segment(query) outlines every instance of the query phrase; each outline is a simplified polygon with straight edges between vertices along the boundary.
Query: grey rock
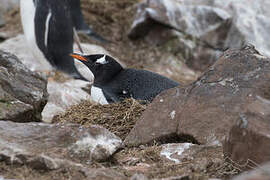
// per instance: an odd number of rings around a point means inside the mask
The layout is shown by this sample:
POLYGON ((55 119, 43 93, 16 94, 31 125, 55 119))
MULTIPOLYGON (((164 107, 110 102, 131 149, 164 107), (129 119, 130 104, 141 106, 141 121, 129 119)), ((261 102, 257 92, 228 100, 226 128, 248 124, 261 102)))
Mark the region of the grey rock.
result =
POLYGON ((191 170, 192 168, 192 171, 199 172, 204 172, 210 164, 218 164, 218 162, 223 160, 217 159, 217 162, 214 162, 214 160, 211 154, 211 152, 217 152, 218 149, 223 149, 219 146, 213 145, 208 146, 206 145, 200 145, 188 143, 169 143, 171 144, 166 144, 162 145, 162 149, 160 153, 161 158, 165 161, 171 163, 180 164, 183 162, 192 161, 194 162, 189 164, 191 170), (200 157, 200 153, 201 153, 204 152, 204 157, 200 157))
MULTIPOLYGON (((147 21, 156 21, 167 26, 171 27, 176 30, 195 37, 200 38, 216 30, 223 24, 227 21, 231 19, 231 16, 225 11, 219 8, 214 8, 210 6, 204 5, 186 5, 179 1, 154 0, 150 0, 139 5, 136 17, 132 25, 130 35, 131 37, 146 34, 136 34, 136 32, 141 32, 136 28, 140 28, 147 21)), ((211 38, 215 39, 215 42, 218 43, 215 37, 211 35, 211 38)), ((150 29, 145 28, 149 31, 150 29)))
POLYGON ((151 46, 158 38, 162 45, 167 42, 176 37, 177 42, 169 47, 175 49, 171 54, 180 54, 179 59, 184 58, 184 61, 187 62, 190 67, 197 70, 205 70, 209 65, 213 64, 223 48, 226 40, 227 35, 231 26, 232 16, 224 10, 218 7, 214 7, 205 3, 200 3, 186 4, 186 1, 178 1, 154 0, 146 1, 146 0, 138 5, 137 13, 129 34, 129 37, 133 39, 146 36, 147 34, 147 39, 150 39, 151 46), (165 32, 167 32, 167 36, 160 36, 165 32))
POLYGON ((162 145, 162 149, 160 153, 160 154, 163 159, 171 161, 175 163, 180 163, 182 159, 186 158, 184 159, 192 158, 192 155, 203 148, 203 146, 201 146, 189 143, 171 143, 173 144, 168 144, 162 145))
POLYGON ((148 178, 142 174, 139 174, 137 173, 133 175, 130 179, 131 180, 148 180, 148 178))
POLYGON ((256 1, 248 0, 244 3, 240 0, 230 0, 225 3, 220 0, 216 0, 214 3, 214 6, 218 6, 230 13, 233 17, 232 23, 232 27, 230 28, 228 36, 225 43, 225 47, 237 48, 241 47, 245 43, 250 43, 254 44, 257 49, 265 56, 270 56, 270 43, 267 38, 269 34, 268 30, 270 27, 270 21, 268 17, 270 16, 269 7, 270 9, 270 2, 266 0, 260 0, 256 1))
POLYGON ((19 0, 0 0, 0 12, 3 11, 1 12, 5 12, 12 9, 20 7, 19 6, 19 0))
MULTIPOLYGON (((178 1, 154 0, 146 1, 146 0, 139 4, 137 14, 131 28, 130 37, 134 38, 152 34, 152 31, 157 31, 161 32, 168 31, 173 32, 168 28, 172 28, 176 31, 180 31, 180 33, 174 34, 179 37, 179 41, 185 41, 195 45, 192 49, 188 44, 179 45, 178 48, 184 55, 186 51, 188 55, 184 57, 189 66, 199 70, 205 70, 207 67, 215 62, 216 57, 220 55, 220 51, 229 48, 240 48, 244 43, 253 43, 261 53, 266 56, 270 56, 270 43, 268 40, 268 30, 270 26, 269 14, 270 2, 266 0, 253 1, 251 0, 246 0, 244 4, 242 0, 230 0, 226 1, 218 0, 186 0, 178 1), (161 26, 163 26, 163 31, 159 30, 161 26), (181 37, 184 35, 189 35, 186 37, 181 37), (159 26, 158 24, 154 22, 159 22, 159 26)), ((172 38, 170 36, 162 36, 162 42, 165 42, 172 38)))
POLYGON ((69 124, 54 124, 54 125, 39 123, 16 123, 8 121, 0 121, 0 160, 10 164, 27 165, 35 169, 48 170, 52 170, 67 166, 76 167, 83 167, 83 164, 91 163, 95 160, 105 160, 111 156, 117 149, 121 147, 121 139, 100 126, 92 126, 88 128, 84 128, 79 125, 69 124))
POLYGON ((111 133, 107 130, 103 128, 101 128, 97 126, 92 126, 91 133, 86 135, 82 138, 78 140, 72 145, 69 148, 69 152, 70 156, 82 159, 82 160, 95 161, 103 161, 107 160, 110 156, 120 148, 122 144, 122 140, 118 137, 111 133))
POLYGON ((0 120, 7 120, 21 122, 37 121, 41 121, 41 113, 47 101, 48 96, 46 87, 48 82, 38 74, 33 72, 28 69, 19 61, 17 57, 8 53, 4 52, 0 50, 0 120))
MULTIPOLYGON (((91 100, 90 94, 86 92, 90 92, 90 88, 86 88, 90 86, 89 82, 78 80, 71 79, 67 79, 63 82, 56 81, 52 79, 49 79, 48 83, 47 88, 49 95, 48 102, 44 108, 42 112, 42 121, 47 123, 51 123, 54 116, 61 113, 64 113, 66 109, 73 105, 78 104, 82 101, 85 100, 91 100), (87 91, 83 90, 83 88, 87 89, 87 91)), ((63 75, 61 74, 59 73, 59 75, 63 75)))
MULTIPOLYGON (((248 108, 258 100, 257 97, 260 97, 269 101, 269 95, 270 59, 259 54, 258 51, 251 46, 246 46, 239 50, 227 50, 214 65, 199 78, 199 80, 186 87, 179 88, 179 87, 164 92, 157 96, 144 112, 140 120, 139 119, 125 140, 126 145, 133 146, 149 143, 165 138, 169 138, 177 134, 179 136, 184 135, 188 135, 197 141, 202 144, 215 144, 220 145, 223 140, 237 120, 243 115, 252 117, 252 113, 246 113, 248 108)), ((269 108, 265 108, 267 104, 265 104, 261 107, 253 106, 260 109, 254 115, 266 122, 269 117, 269 108), (258 112, 264 112, 260 115, 258 112)))

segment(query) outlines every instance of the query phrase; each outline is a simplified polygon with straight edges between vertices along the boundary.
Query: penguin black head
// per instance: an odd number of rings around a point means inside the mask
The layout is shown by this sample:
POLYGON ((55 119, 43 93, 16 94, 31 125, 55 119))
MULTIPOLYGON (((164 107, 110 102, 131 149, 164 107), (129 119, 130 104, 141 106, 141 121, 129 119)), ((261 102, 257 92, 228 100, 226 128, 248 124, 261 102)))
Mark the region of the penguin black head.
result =
POLYGON ((73 53, 74 54, 70 54, 72 57, 82 62, 83 63, 90 69, 94 76, 94 83, 97 84, 103 84, 110 80, 112 78, 121 71, 123 70, 123 68, 116 60, 109 56, 104 54, 83 55, 81 55, 73 53))

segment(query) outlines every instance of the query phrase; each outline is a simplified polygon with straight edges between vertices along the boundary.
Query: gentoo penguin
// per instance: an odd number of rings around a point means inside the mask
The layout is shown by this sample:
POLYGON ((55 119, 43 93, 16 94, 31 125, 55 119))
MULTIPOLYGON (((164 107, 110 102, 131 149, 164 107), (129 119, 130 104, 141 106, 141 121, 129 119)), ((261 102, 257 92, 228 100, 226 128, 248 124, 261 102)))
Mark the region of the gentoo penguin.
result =
POLYGON ((93 100, 101 104, 106 104, 120 101, 126 98, 133 98, 138 100, 142 100, 150 102, 152 101, 154 97, 164 90, 178 86, 179 84, 176 82, 158 74, 148 71, 144 70, 128 69, 124 69, 116 60, 111 57, 107 55, 102 54, 88 55, 71 54, 72 57, 77 59, 84 63, 91 71, 94 76, 94 82, 91 88, 91 96, 93 100))
POLYGON ((109 41, 106 40, 102 37, 93 31, 85 22, 81 11, 80 0, 69 0, 71 8, 71 13, 74 24, 75 27, 78 33, 80 33, 87 34, 89 37, 101 42, 105 43, 109 41))
POLYGON ((73 52, 73 44, 74 40, 73 38, 74 28, 70 10, 69 0, 22 0, 20 5, 21 9, 21 18, 24 31, 27 40, 36 58, 41 61, 44 66, 51 66, 72 76, 73 78, 78 79, 87 80, 79 73, 74 64, 74 59, 68 55, 73 52))

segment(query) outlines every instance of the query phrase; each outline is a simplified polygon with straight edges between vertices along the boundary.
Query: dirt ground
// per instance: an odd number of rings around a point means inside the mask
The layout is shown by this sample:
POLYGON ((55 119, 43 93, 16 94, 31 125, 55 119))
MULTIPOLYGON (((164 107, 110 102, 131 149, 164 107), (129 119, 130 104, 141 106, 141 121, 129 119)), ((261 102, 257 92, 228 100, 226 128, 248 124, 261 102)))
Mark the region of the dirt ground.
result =
MULTIPOLYGON (((233 176, 238 174, 243 170, 230 160, 224 161, 222 149, 221 147, 206 147, 199 151, 190 158, 183 159, 179 165, 164 159, 160 155, 161 147, 157 145, 153 146, 142 146, 135 148, 126 148, 117 153, 108 161, 101 163, 94 163, 88 166, 91 168, 111 168, 122 173, 128 178, 129 178, 136 173, 144 174, 149 179, 157 178, 178 177, 180 176, 187 177, 183 179, 198 180, 207 180, 210 178, 229 179, 233 176)), ((34 170, 26 166, 8 165, 0 162, 0 175, 6 178, 22 180, 55 180, 78 179, 86 179, 83 173, 77 169, 69 168, 63 168, 51 171, 42 171, 34 170)))
MULTIPOLYGON (((145 68, 157 61, 162 56, 162 50, 158 47, 151 46, 143 40, 130 41, 127 36, 136 10, 135 4, 140 0, 82 0, 82 9, 87 23, 91 25, 92 29, 103 37, 112 43, 102 44, 94 41, 85 36, 81 35, 81 40, 84 42, 96 43, 102 46, 110 52, 113 56, 117 57, 129 67, 141 68, 145 68)), ((227 163, 224 158, 221 147, 207 149, 197 154, 194 160, 189 160, 177 165, 167 162, 160 158, 159 154, 161 149, 160 145, 155 145, 150 147, 126 148, 117 153, 110 162, 93 165, 96 167, 112 167, 124 173, 127 177, 131 176, 133 172, 143 172, 148 178, 158 178, 185 174, 190 176, 190 179, 207 179, 208 177, 225 179, 240 172, 231 162, 227 163), (207 160, 207 164, 204 168, 200 168, 200 161, 203 158, 207 160), (143 164, 151 164, 151 170, 147 169, 143 164), (138 169, 138 164, 142 164, 142 167, 138 169), (131 161, 130 157, 136 158, 131 161)), ((124 139, 146 107, 133 100, 128 100, 120 104, 104 106, 88 104, 90 102, 83 102, 77 106, 72 107, 65 114, 55 117, 54 121, 57 122, 61 121, 77 123, 87 126, 91 123, 99 124, 107 128, 124 139), (84 108, 91 106, 91 112, 93 116, 86 118, 84 113, 86 112, 84 108)), ((29 169, 28 167, 18 167, 4 164, 0 162, 0 175, 8 178, 34 180, 38 179, 43 180, 55 179, 59 180, 63 179, 83 179, 82 175, 76 171, 66 169, 49 172, 41 172, 29 169)), ((0 29, 0 31, 8 32, 10 37, 22 32, 18 8, 6 13, 6 25, 0 29)))

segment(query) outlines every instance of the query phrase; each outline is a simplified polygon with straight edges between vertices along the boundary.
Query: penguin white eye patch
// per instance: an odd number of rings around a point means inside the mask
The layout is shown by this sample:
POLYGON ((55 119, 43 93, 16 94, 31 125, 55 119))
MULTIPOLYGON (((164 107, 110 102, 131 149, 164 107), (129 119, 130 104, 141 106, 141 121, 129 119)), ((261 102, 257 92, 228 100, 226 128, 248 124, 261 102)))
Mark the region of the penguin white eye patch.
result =
POLYGON ((107 64, 108 62, 106 59, 106 55, 105 55, 101 58, 97 59, 96 63, 103 64, 107 64))

